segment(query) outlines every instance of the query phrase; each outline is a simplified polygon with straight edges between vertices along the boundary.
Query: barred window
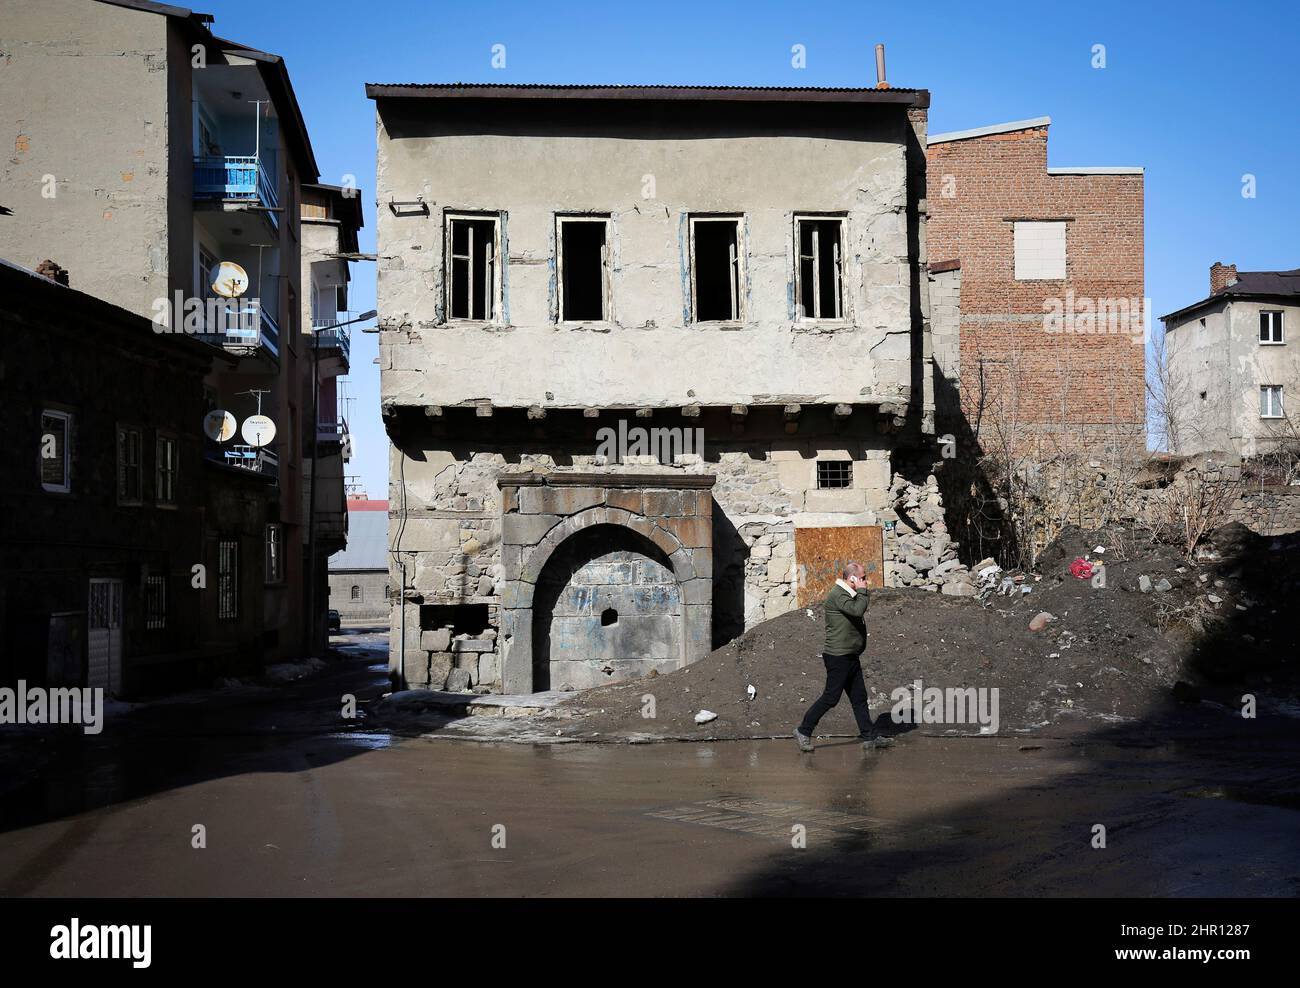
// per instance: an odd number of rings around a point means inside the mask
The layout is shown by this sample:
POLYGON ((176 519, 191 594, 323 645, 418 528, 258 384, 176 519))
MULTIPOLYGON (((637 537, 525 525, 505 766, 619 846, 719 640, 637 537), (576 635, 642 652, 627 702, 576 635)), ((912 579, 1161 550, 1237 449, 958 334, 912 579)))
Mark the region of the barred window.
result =
POLYGON ((224 621, 232 621, 238 618, 238 543, 234 540, 221 540, 218 544, 218 566, 217 579, 218 601, 218 619, 224 621))
POLYGON ((817 462, 817 488, 822 489, 844 489, 852 486, 852 461, 827 460, 817 462))
POLYGON ((144 589, 144 596, 146 623, 146 629, 161 629, 166 627, 166 577, 161 575, 151 575, 146 578, 144 589))

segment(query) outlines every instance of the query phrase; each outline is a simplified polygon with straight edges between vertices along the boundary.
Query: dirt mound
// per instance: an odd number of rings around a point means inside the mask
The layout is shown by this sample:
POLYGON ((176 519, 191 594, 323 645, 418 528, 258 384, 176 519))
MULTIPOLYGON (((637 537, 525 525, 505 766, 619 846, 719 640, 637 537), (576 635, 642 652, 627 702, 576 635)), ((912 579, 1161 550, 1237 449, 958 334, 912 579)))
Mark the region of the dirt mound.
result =
MULTIPOLYGON (((894 691, 920 680, 923 688, 998 688, 1000 732, 1135 719, 1173 700, 1209 695, 1216 682, 1258 680, 1275 686, 1287 682, 1295 632, 1278 620, 1278 594, 1293 595, 1300 569, 1300 537, 1262 538, 1236 526, 1216 533, 1196 563, 1187 563, 1173 547, 1156 544, 1127 530, 1089 531, 1068 528, 1042 555, 1040 574, 989 574, 980 598, 952 598, 913 589, 874 591, 867 616, 868 642, 863 662, 877 726, 894 731, 889 717, 894 691), (1104 574, 1079 579, 1069 565, 1081 557, 1104 563, 1104 574), (1279 573, 1279 584, 1266 594, 1257 577, 1264 568, 1279 573), (1043 611, 1052 616, 1036 632, 1029 625, 1043 611)), ((823 687, 821 605, 795 610, 758 626, 689 667, 664 675, 586 691, 564 705, 573 718, 562 733, 581 736, 728 738, 786 736, 823 687), (700 726, 693 719, 703 709, 718 715, 700 726)), ((846 698, 820 722, 819 734, 857 734, 846 698)), ((926 733, 979 733, 980 724, 923 723, 926 733)))

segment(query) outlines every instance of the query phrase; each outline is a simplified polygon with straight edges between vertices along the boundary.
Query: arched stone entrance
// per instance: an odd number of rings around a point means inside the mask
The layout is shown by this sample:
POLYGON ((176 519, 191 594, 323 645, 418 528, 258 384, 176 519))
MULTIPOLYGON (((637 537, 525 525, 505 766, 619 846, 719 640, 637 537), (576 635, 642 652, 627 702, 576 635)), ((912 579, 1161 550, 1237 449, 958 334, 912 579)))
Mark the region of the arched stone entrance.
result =
POLYGON ((682 594, 669 557, 650 540, 626 527, 604 524, 582 530, 561 544, 543 567, 536 586, 533 611, 533 688, 537 691, 549 689, 582 689, 678 668, 682 662, 683 628, 682 594))
POLYGON ((515 474, 497 479, 502 492, 502 559, 505 581, 502 598, 501 643, 503 688, 506 693, 524 693, 567 685, 580 688, 682 666, 709 653, 712 643, 712 476, 685 474, 515 474))

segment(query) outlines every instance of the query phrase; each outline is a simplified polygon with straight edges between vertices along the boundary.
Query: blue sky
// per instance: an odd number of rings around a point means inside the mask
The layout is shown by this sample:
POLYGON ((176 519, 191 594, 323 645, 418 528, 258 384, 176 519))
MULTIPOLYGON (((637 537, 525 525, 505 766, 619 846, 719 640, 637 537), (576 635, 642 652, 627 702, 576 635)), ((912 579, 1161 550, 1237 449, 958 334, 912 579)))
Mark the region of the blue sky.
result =
MULTIPOLYGON (((806 2, 802 3, 537 3, 298 0, 208 0, 195 8, 216 15, 217 34, 284 55, 306 118, 324 182, 337 184, 352 173, 363 189, 366 222, 361 249, 374 250, 374 115, 364 82, 579 82, 853 86, 874 84, 874 44, 886 43, 891 83, 931 90, 930 131, 938 132, 1050 115, 1049 165, 1140 165, 1146 168, 1146 292, 1157 315, 1206 295, 1209 264, 1218 259, 1249 271, 1300 267, 1300 57, 1300 30, 1293 3, 947 3, 806 2), (491 68, 492 45, 506 45, 506 68, 491 68), (791 47, 805 45, 807 68, 791 67, 791 47), (1242 197, 1243 175, 1255 175, 1256 198, 1242 197), (1105 45, 1106 67, 1093 69, 1093 45, 1105 45)), ((379 415, 376 335, 354 336, 349 415, 357 449, 350 467, 374 497, 386 497, 386 442, 379 415)), ((374 264, 354 265, 353 309, 361 311, 374 306, 374 264)))

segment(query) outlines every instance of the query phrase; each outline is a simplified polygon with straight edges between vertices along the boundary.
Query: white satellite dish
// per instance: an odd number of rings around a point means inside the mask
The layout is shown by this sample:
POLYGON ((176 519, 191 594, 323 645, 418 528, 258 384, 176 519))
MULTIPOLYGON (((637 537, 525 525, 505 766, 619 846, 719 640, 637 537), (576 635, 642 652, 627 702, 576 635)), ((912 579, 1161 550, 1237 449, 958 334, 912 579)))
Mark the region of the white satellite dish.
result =
POLYGON ((241 435, 247 444, 254 447, 262 447, 274 440, 276 433, 276 426, 270 417, 261 414, 257 414, 248 417, 244 422, 241 431, 241 435))
POLYGON ((236 298, 242 296, 247 290, 249 286, 249 278, 244 268, 235 262, 229 261, 221 261, 213 275, 212 290, 220 296, 227 298, 236 298))
POLYGON ((205 434, 211 439, 219 443, 225 443, 235 435, 236 427, 236 419, 230 412, 220 409, 212 409, 204 418, 203 427, 205 434))

